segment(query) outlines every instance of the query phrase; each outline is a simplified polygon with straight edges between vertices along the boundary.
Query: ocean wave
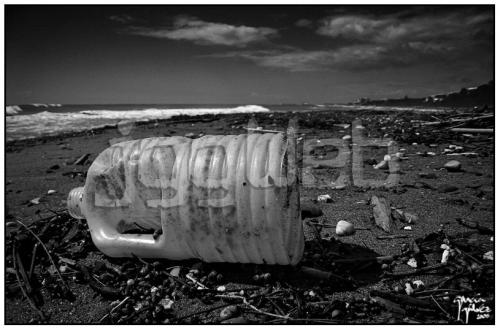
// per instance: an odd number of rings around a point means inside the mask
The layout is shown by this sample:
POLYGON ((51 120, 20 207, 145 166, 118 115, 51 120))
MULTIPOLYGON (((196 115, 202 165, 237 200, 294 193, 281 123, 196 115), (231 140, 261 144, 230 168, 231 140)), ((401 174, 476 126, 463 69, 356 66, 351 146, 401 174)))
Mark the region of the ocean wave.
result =
POLYGON ((6 115, 8 116, 17 114, 22 111, 21 107, 17 105, 13 105, 9 106, 6 106, 6 115))
POLYGON ((120 120, 127 120, 139 122, 145 122, 162 119, 168 119, 179 115, 196 116, 210 114, 231 114, 265 112, 270 112, 267 108, 255 105, 248 105, 231 108, 201 108, 179 109, 158 109, 154 108, 141 110, 129 110, 125 111, 105 110, 86 110, 78 112, 66 112, 54 113, 49 111, 45 111, 29 115, 19 115, 6 117, 7 141, 21 140, 23 139, 57 135, 70 132, 76 132, 116 125, 120 120))

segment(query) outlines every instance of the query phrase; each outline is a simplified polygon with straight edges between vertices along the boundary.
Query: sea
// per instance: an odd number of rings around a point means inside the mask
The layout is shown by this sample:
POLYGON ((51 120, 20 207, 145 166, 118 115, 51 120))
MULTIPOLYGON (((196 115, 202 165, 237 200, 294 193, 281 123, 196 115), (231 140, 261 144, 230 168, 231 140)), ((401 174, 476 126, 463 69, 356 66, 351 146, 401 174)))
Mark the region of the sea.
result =
MULTIPOLYGON (((145 122, 168 119, 180 115, 195 116, 209 114, 231 114, 277 112, 343 110, 396 110, 407 111, 412 109, 407 108, 332 104, 289 104, 267 105, 217 104, 112 104, 104 105, 86 104, 71 105, 55 104, 30 104, 26 105, 6 105, 6 141, 13 141, 52 136, 68 133, 85 131, 105 127, 112 127, 123 121, 145 122)), ((417 109, 421 111, 434 111, 437 109, 417 109)))

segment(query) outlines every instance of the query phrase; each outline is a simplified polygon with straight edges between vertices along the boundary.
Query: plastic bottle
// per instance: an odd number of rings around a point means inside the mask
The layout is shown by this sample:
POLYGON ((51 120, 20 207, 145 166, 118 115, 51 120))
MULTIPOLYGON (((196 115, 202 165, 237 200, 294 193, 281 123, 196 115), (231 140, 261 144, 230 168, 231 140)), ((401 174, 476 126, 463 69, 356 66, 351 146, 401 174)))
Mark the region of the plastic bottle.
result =
POLYGON ((102 252, 113 257, 128 257, 132 254, 147 258, 166 258, 175 260, 197 258, 209 262, 229 262, 265 264, 296 264, 302 257, 304 241, 300 212, 298 172, 296 168, 296 139, 281 133, 275 134, 266 133, 222 136, 206 136, 196 139, 181 137, 162 137, 122 142, 108 148, 98 156, 88 170, 85 186, 73 189, 68 196, 68 210, 73 217, 87 219, 93 241, 102 252), (133 228, 145 228, 160 234, 127 234, 127 230, 133 228))

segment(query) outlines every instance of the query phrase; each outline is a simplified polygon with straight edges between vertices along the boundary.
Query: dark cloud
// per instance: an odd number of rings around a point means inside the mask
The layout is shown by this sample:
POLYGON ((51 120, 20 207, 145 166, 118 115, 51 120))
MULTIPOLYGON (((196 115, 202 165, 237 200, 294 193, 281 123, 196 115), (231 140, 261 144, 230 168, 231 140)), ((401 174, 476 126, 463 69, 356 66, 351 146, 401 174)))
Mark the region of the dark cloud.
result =
MULTIPOLYGON (((437 63, 454 61, 458 62, 469 56, 470 61, 471 52, 480 51, 485 47, 492 47, 493 17, 492 12, 472 13, 468 10, 461 9, 438 15, 425 12, 412 16, 406 11, 376 16, 345 14, 327 17, 320 20, 316 34, 332 39, 337 42, 327 48, 312 50, 303 50, 296 47, 284 50, 233 52, 213 55, 213 57, 234 57, 250 60, 261 66, 279 68, 294 71, 348 70, 349 71, 404 66, 429 62, 437 63)), ((311 26, 312 22, 304 22, 298 24, 311 26)))

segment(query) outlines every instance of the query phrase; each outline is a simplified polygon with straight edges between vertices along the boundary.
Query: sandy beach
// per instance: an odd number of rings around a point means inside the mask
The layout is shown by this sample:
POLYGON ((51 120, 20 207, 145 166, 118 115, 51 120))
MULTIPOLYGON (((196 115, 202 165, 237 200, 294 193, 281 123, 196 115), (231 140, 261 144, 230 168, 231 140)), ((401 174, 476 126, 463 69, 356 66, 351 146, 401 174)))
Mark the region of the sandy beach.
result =
MULTIPOLYGON (((493 173, 494 167, 493 141, 490 135, 467 136, 432 127, 413 128, 412 120, 432 121, 436 118, 446 118, 451 113, 431 114, 404 112, 324 112, 296 113, 299 119, 299 132, 305 138, 341 137, 350 134, 350 128, 342 128, 339 124, 348 124, 358 117, 366 127, 371 137, 392 136, 407 158, 401 161, 401 185, 391 189, 369 189, 350 186, 340 189, 302 187, 301 200, 303 204, 321 208, 323 215, 312 220, 324 225, 319 227, 322 239, 333 245, 338 258, 355 258, 363 255, 380 256, 399 255, 404 243, 409 244, 441 230, 451 236, 463 237, 492 250, 491 235, 481 234, 458 223, 457 218, 474 222, 490 229, 494 227, 493 173), (394 206, 418 216, 418 221, 411 225, 411 230, 405 230, 406 225, 397 222, 390 235, 405 235, 400 238, 381 240, 376 237, 387 234, 374 224, 372 217, 372 207, 365 202, 373 195, 384 197, 394 206), (352 236, 340 237, 335 234, 335 224, 342 219, 361 229, 352 236), (450 144, 463 146, 463 151, 477 153, 473 158, 461 155, 451 156, 442 153, 450 144), (463 171, 450 173, 442 168, 445 163, 454 159, 460 161, 463 171), (333 203, 313 203, 320 194, 330 194, 333 203), (430 179, 419 176, 420 172, 435 173, 430 179), (454 188, 443 188, 444 184, 454 188)), ((6 203, 8 220, 18 219, 28 224, 65 210, 67 194, 72 188, 83 185, 86 172, 93 159, 115 139, 124 138, 116 128, 108 128, 86 133, 8 143, 6 147, 6 203), (73 165, 76 160, 86 153, 91 154, 82 165, 73 165), (38 204, 29 201, 40 197, 38 204), (48 190, 56 190, 48 196, 48 190)), ((205 264, 202 269, 215 269, 227 279, 222 282, 227 288, 245 285, 258 285, 261 293, 277 285, 292 286, 301 293, 308 290, 319 290, 323 299, 342 302, 366 298, 371 290, 393 290, 394 286, 404 285, 404 278, 381 278, 381 267, 370 268, 362 274, 359 287, 347 290, 323 281, 320 290, 315 280, 302 280, 299 284, 292 278, 282 277, 283 267, 205 264), (270 272, 273 280, 265 284, 254 284, 251 277, 257 272, 270 272)), ((250 114, 237 114, 175 119, 136 125, 126 139, 132 139, 160 136, 189 136, 245 133, 250 114)), ((96 323, 109 312, 111 301, 97 294, 85 283, 79 283, 68 278, 69 286, 76 298, 73 302, 60 298, 47 299, 41 308, 47 316, 46 323, 96 323)), ((215 309, 201 316, 175 319, 222 303, 219 299, 206 303, 196 297, 181 294, 173 304, 172 323, 218 323, 220 310, 215 309)), ((5 321, 10 324, 40 322, 36 313, 20 295, 12 293, 6 296, 5 321)), ((356 276, 356 272, 340 270, 330 265, 325 265, 322 256, 318 257, 314 227, 305 223, 306 250, 302 264, 326 270, 330 269, 340 276, 356 276)), ((393 312, 382 310, 378 313, 344 314, 338 322, 359 323, 400 323, 405 321, 393 312)), ((285 130, 292 113, 255 114, 256 122, 266 130, 285 130)), ((79 263, 91 264, 97 260, 102 260, 109 264, 121 265, 126 261, 107 258, 94 247, 79 263)), ((339 174, 337 168, 321 168, 311 169, 318 181, 329 183, 339 174)), ((387 177, 387 171, 373 169, 373 165, 365 164, 364 168, 366 177, 387 177)), ((365 159, 381 160, 387 150, 367 148, 365 159)), ((404 260, 391 265, 392 272, 413 270, 404 260)), ((244 314, 245 322, 266 322, 266 315, 244 314)), ((408 276, 429 283, 441 279, 443 275, 408 276)), ((165 263, 171 266, 193 267, 197 260, 165 263)), ((439 263, 440 252, 426 254, 428 264, 439 263)), ((327 151, 319 156, 323 159, 333 156, 327 151)), ((51 294, 42 287, 42 295, 47 297, 51 294)), ((13 283, 12 274, 8 274, 7 283, 13 283)), ((145 323, 144 317, 133 322, 145 323)), ((284 272, 294 273, 285 267, 284 272)), ((495 322, 492 317, 486 323, 495 322)))

